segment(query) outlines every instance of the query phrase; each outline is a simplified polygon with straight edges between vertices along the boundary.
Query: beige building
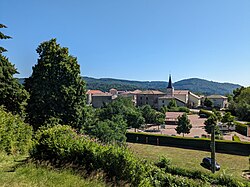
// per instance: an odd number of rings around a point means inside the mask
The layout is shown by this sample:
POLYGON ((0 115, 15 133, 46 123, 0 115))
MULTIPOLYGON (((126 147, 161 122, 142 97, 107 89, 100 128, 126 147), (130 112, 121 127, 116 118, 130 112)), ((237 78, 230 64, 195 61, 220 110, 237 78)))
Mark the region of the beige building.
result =
POLYGON ((158 100, 158 109, 159 111, 162 107, 166 107, 168 106, 170 101, 172 100, 176 100, 175 101, 177 105, 177 106, 182 107, 186 106, 186 103, 185 102, 181 100, 176 97, 161 96, 163 97, 159 97, 158 100))
POLYGON ((99 90, 89 90, 86 92, 87 98, 87 103, 89 106, 92 102, 92 95, 95 94, 101 94, 105 93, 99 90))
POLYGON ((137 106, 140 106, 147 105, 147 104, 156 109, 158 108, 158 98, 163 96, 166 94, 164 93, 159 91, 153 90, 145 90, 147 91, 143 91, 137 94, 137 106))
POLYGON ((175 100, 177 105, 178 106, 197 107, 201 105, 201 97, 187 90, 175 90, 172 83, 171 76, 169 76, 169 80, 167 88, 167 93, 159 92, 160 91, 149 90, 142 92, 137 95, 137 106, 141 106, 147 104, 149 104, 151 107, 159 109, 164 106, 168 106, 168 105, 171 100, 175 100))
POLYGON ((203 99, 207 98, 209 99, 213 102, 213 106, 216 107, 220 108, 220 109, 229 107, 228 106, 228 98, 224 96, 220 95, 211 95, 206 97, 203 99))
POLYGON ((93 94, 92 97, 92 106, 95 108, 100 108, 106 104, 112 102, 112 94, 108 93, 98 93, 100 94, 96 93, 98 94, 93 94))
POLYGON ((133 91, 127 91, 123 93, 119 94, 119 96, 123 97, 130 98, 134 104, 135 105, 137 105, 137 94, 143 92, 140 90, 135 90, 133 91))

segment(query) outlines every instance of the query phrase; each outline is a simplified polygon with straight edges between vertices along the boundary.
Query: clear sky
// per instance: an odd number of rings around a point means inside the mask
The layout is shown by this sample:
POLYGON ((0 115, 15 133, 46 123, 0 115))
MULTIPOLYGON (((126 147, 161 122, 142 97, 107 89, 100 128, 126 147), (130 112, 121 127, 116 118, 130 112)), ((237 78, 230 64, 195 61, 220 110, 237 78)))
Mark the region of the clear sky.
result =
POLYGON ((1 0, 0 23, 7 25, 8 29, 1 29, 2 32, 13 37, 12 40, 1 41, 0 45, 8 49, 5 55, 9 57, 10 61, 15 64, 20 74, 16 77, 27 77, 31 75, 32 68, 37 62, 36 48, 41 42, 55 38, 61 45, 69 48, 70 54, 78 58, 78 62, 81 66, 81 75, 99 78, 106 77, 133 80, 167 80, 170 72, 174 82, 183 79, 196 77, 221 82, 229 82, 236 83, 246 86, 250 86, 250 0, 87 0, 1 0))

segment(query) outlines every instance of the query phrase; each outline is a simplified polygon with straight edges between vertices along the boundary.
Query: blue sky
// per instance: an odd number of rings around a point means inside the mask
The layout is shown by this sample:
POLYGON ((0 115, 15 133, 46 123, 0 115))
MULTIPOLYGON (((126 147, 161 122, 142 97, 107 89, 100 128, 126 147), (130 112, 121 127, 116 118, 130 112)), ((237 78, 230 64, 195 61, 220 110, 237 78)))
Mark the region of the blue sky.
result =
POLYGON ((9 27, 0 31, 13 37, 12 40, 1 41, 1 45, 8 49, 6 55, 16 66, 20 74, 16 77, 27 77, 31 75, 32 68, 37 62, 36 48, 41 42, 55 38, 61 45, 69 48, 70 54, 78 58, 78 62, 81 66, 81 75, 99 78, 106 77, 134 80, 167 80, 170 72, 174 81, 196 77, 215 81, 236 83, 246 86, 250 86, 250 0, 244 0, 143 0, 45 0, 41 1, 35 0, 1 0, 0 22, 9 27))

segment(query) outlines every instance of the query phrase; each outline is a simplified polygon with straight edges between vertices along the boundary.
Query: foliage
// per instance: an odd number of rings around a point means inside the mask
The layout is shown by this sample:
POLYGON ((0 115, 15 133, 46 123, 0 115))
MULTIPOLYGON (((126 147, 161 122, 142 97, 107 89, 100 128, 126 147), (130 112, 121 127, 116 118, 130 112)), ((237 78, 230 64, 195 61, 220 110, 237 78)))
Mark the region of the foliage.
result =
POLYGON ((221 185, 230 186, 234 187, 245 186, 246 184, 240 182, 235 179, 234 179, 229 176, 224 174, 224 175, 215 176, 198 170, 182 169, 184 168, 175 167, 171 165, 168 158, 164 157, 162 157, 157 163, 156 161, 156 166, 157 166, 164 170, 164 172, 169 173, 173 175, 175 175, 187 177, 191 179, 200 179, 203 181, 209 182, 210 184, 217 185, 221 185))
POLYGON ((235 119, 235 117, 231 115, 231 113, 230 112, 226 112, 223 116, 221 120, 222 123, 226 123, 228 126, 232 126, 235 119))
POLYGON ((33 73, 26 81, 25 85, 30 93, 30 97, 27 108, 28 114, 28 122, 36 129, 37 129, 52 117, 60 119, 63 124, 67 124, 79 129, 84 121, 85 92, 85 84, 80 75, 80 67, 75 57, 69 55, 68 49, 57 44, 56 39, 50 39, 52 40, 41 43, 36 50, 39 55, 38 63, 33 68, 33 73))
POLYGON ((27 160, 27 155, 7 155, 0 152, 0 186, 24 187, 35 187, 33 186, 46 187, 50 186, 57 187, 70 187, 68 186, 75 187, 106 187, 111 185, 105 183, 105 180, 102 173, 96 173, 89 175, 85 174, 83 170, 78 171, 74 171, 70 168, 66 166, 61 169, 54 168, 46 163, 34 163, 27 160))
POLYGON ((107 143, 114 143, 119 142, 117 143, 122 143, 126 141, 126 135, 125 137, 126 131, 126 129, 127 125, 122 116, 118 115, 114 116, 113 116, 112 120, 107 120, 109 119, 102 121, 98 121, 97 124, 96 124, 87 130, 86 133, 91 136, 97 138, 101 141, 107 143))
POLYGON ((19 154, 17 153, 23 154, 27 153, 30 148, 32 145, 32 140, 31 142, 32 136, 32 128, 28 124, 24 123, 20 116, 16 115, 12 115, 11 113, 7 112, 1 107, 0 108, 0 150, 5 152, 9 154, 19 154))
MULTIPOLYGON (((180 137, 182 136, 170 136, 158 134, 146 133, 141 133, 127 132, 126 134, 127 138, 127 142, 144 144, 148 144, 164 146, 170 146, 182 148, 201 150, 206 151, 211 151, 210 147, 211 143, 210 139, 204 138, 180 137)), ((245 155, 249 155, 250 153, 250 143, 248 142, 235 142, 228 140, 218 140, 217 138, 216 143, 216 152, 221 152, 230 154, 245 155)))
POLYGON ((199 112, 199 116, 202 116, 203 115, 208 118, 209 117, 214 114, 212 113, 214 112, 212 112, 208 110, 201 109, 199 112))
POLYGON ((165 106, 163 107, 162 107, 160 111, 164 114, 167 112, 182 112, 189 113, 190 111, 190 109, 186 107, 176 107, 168 108, 165 106))
POLYGON ((120 147, 111 145, 102 145, 92 140, 85 136, 78 135, 68 126, 62 126, 58 125, 38 132, 36 136, 36 143, 32 152, 31 153, 32 158, 40 160, 45 160, 57 165, 58 166, 69 163, 75 166, 83 167, 88 172, 98 171, 102 170, 109 179, 114 179, 117 181, 123 181, 133 186, 198 186, 204 182, 198 181, 165 173, 165 172, 152 164, 136 157, 124 147, 120 147))
POLYGON ((192 127, 192 124, 190 124, 190 120, 189 120, 187 115, 185 112, 182 116, 178 116, 178 120, 177 127, 175 129, 178 134, 181 134, 182 133, 184 137, 184 134, 189 134, 192 127))
POLYGON ((151 107, 150 105, 145 105, 140 108, 140 112, 141 111, 143 117, 144 117, 146 125, 147 124, 153 124, 160 125, 164 123, 165 119, 165 113, 159 112, 152 108, 151 107))
POLYGON ((213 106, 213 102, 208 98, 205 98, 204 103, 205 106, 208 107, 212 107, 213 106))
POLYGON ((240 120, 249 121, 250 121, 250 87, 245 88, 243 87, 240 88, 235 90, 234 91, 233 101, 230 102, 229 108, 233 114, 235 114, 240 120))
MULTIPOLYGON (((90 89, 98 89, 104 91, 108 91, 112 88, 116 88, 118 90, 137 90, 135 89, 144 90, 157 90, 166 91, 166 87, 168 83, 164 81, 135 81, 121 80, 108 78, 104 78, 98 79, 87 77, 83 77, 83 78, 87 83, 87 88, 90 89)), ((233 84, 227 83, 220 83, 194 78, 189 78, 191 79, 182 80, 174 83, 174 87, 177 89, 182 90, 189 90, 193 92, 194 93, 199 93, 207 95, 217 94, 224 95, 230 93, 235 89, 240 87, 240 85, 233 84)))
POLYGON ((177 106, 177 104, 175 100, 173 99, 171 99, 167 107, 167 108, 171 109, 172 108, 176 108, 177 106))
POLYGON ((236 127, 236 132, 240 133, 241 134, 246 136, 247 134, 247 129, 249 124, 250 126, 250 123, 245 124, 235 121, 234 123, 236 127))
POLYGON ((119 97, 111 103, 105 104, 103 108, 91 112, 92 114, 91 120, 87 117, 88 123, 85 123, 82 130, 85 133, 97 138, 102 141, 106 142, 118 142, 120 143, 126 140, 125 136, 127 127, 139 128, 145 121, 141 114, 139 110, 135 107, 130 99, 126 98, 119 97))
POLYGON ((232 136, 232 141, 240 142, 241 141, 239 137, 235 134, 232 136))
MULTIPOLYGON (((9 61, 7 57, 2 54, 2 52, 8 51, 2 47, 0 47, 0 106, 3 104, 6 110, 11 112, 14 114, 18 114, 24 117, 25 113, 25 107, 27 103, 26 102, 29 96, 27 92, 17 79, 13 77, 13 75, 18 73, 16 69, 13 64, 9 61)), ((4 35, 1 31, 0 33, 0 40, 3 39, 7 39, 11 38, 11 37, 4 35)), ((7 27, 1 24, 0 23, 0 28, 5 28, 7 27)))
POLYGON ((215 128, 215 134, 220 134, 220 131, 218 125, 217 127, 217 123, 218 119, 217 116, 213 114, 214 115, 212 115, 209 117, 208 118, 205 122, 204 125, 205 123, 205 131, 209 134, 211 134, 211 131, 213 125, 215 128))

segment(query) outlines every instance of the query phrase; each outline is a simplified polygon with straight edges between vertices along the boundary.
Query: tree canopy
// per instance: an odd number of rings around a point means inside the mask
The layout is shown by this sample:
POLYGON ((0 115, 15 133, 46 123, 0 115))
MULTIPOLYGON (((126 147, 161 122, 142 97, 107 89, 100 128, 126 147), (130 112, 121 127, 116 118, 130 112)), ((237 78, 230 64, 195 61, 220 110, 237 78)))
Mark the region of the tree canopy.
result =
MULTIPOLYGON (((6 109, 6 110, 11 112, 14 114, 18 114, 22 116, 24 116, 25 112, 25 107, 28 96, 29 96, 27 92, 24 88, 13 75, 18 73, 18 72, 14 65, 9 61, 7 57, 2 54, 2 53, 7 51, 6 49, 0 46, 0 105, 3 105, 6 109)), ((8 36, 7 36, 0 32, 0 39, 8 39, 12 37, 8 36)), ((0 28, 6 28, 6 26, 2 24, 0 24, 0 28)))
POLYGON ((177 127, 175 129, 178 134, 181 134, 182 133, 184 137, 184 134, 189 134, 192 127, 192 124, 190 122, 186 113, 185 112, 182 116, 178 116, 178 120, 177 127))
POLYGON ((68 48, 62 47, 56 42, 56 39, 51 39, 40 44, 36 50, 39 55, 38 62, 33 68, 32 74, 25 82, 26 87, 30 93, 30 97, 27 108, 29 122, 36 129, 40 126, 49 121, 50 118, 57 118, 61 120, 62 124, 67 124, 79 129, 84 120, 85 94, 86 96, 85 84, 80 75, 80 67, 75 57, 69 55, 68 48))

